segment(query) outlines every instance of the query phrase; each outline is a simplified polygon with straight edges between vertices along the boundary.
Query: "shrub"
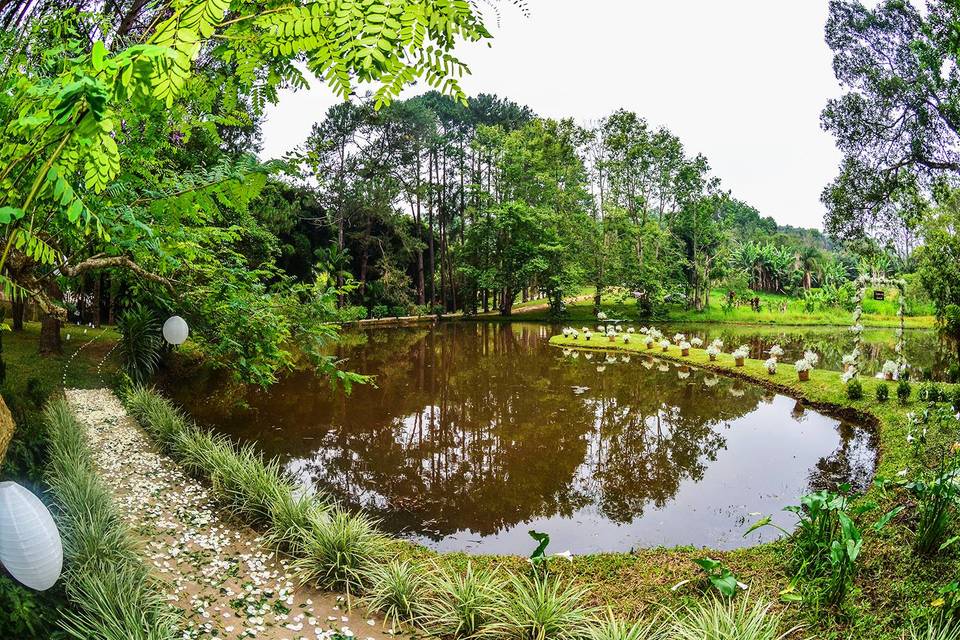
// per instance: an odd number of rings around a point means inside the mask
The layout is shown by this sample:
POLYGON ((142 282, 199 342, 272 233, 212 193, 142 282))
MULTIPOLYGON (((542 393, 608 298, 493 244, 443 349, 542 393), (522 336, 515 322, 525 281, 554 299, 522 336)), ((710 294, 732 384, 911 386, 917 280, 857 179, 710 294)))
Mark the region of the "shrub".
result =
POLYGON ((951 403, 952 409, 957 412, 960 412, 960 386, 952 390, 950 401, 951 403))
POLYGON ((25 395, 32 405, 33 408, 39 410, 46 402, 50 394, 50 390, 40 378, 31 377, 27 379, 25 386, 25 395))
POLYGON ((392 306, 390 308, 389 315, 393 317, 403 317, 408 315, 408 311, 406 307, 402 306, 392 306))
POLYGON ((931 382, 925 382, 918 392, 918 399, 925 402, 939 402, 942 398, 942 393, 938 385, 931 382))
POLYGON ((875 394, 878 402, 884 402, 888 399, 889 395, 889 386, 885 383, 880 383, 876 388, 875 394))
POLYGON ((338 318, 344 322, 349 322, 368 318, 368 310, 365 306, 359 305, 352 305, 341 308, 337 312, 338 318))
POLYGON ((374 318, 379 319, 387 317, 390 312, 390 308, 385 305, 379 304, 381 305, 375 305, 371 310, 371 316, 374 318))
POLYGON ((155 372, 160 360, 161 340, 159 330, 159 325, 152 311, 138 304, 125 311, 117 320, 117 329, 121 332, 120 350, 126 372, 136 384, 142 384, 155 372))
POLYGON ((846 386, 846 391, 848 399, 853 400, 861 400, 863 396, 863 389, 860 380, 856 377, 849 379, 846 386))
POLYGON ((430 633, 444 637, 459 638, 470 638, 489 631, 490 625, 500 619, 506 598, 505 585, 497 573, 474 569, 469 560, 464 571, 453 568, 436 568, 428 575, 429 595, 424 601, 422 611, 422 625, 430 633))
POLYGON ((902 378, 897 385, 897 395, 898 401, 902 404, 906 404, 911 396, 912 390, 910 384, 906 378, 902 378))
POLYGON ((439 316, 445 314, 446 311, 443 305, 438 304, 432 306, 431 315, 435 315, 439 316))

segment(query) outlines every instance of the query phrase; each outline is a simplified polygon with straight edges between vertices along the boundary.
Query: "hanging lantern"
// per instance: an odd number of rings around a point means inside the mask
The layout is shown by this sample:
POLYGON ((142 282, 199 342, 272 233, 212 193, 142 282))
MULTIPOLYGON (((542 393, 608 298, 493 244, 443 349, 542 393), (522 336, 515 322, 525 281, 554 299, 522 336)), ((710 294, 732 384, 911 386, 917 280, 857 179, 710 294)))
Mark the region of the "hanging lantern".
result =
POLYGON ((46 506, 31 492, 15 482, 0 482, 0 562, 14 578, 29 588, 42 591, 54 585, 62 571, 63 557, 62 542, 57 528, 46 506))
POLYGON ((165 340, 172 345, 179 345, 185 342, 189 334, 189 329, 185 320, 181 317, 175 315, 166 320, 162 328, 162 333, 165 340))

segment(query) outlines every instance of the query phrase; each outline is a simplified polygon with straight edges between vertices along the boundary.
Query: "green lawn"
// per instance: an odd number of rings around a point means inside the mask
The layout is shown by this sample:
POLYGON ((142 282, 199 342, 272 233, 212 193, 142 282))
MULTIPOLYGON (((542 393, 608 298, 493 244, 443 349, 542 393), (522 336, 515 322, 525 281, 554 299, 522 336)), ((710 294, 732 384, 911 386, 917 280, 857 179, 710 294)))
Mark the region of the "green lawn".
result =
MULTIPOLYGON (((723 290, 713 290, 711 297, 711 305, 702 311, 688 310, 682 305, 669 305, 665 314, 656 319, 663 322, 720 322, 750 324, 813 325, 827 325, 850 326, 852 313, 841 308, 829 307, 808 311, 802 300, 788 296, 764 293, 755 293, 761 300, 761 309, 758 313, 746 305, 727 310, 723 309, 724 295, 723 290), (786 309, 781 312, 780 305, 785 303, 786 309)), ((876 301, 869 297, 863 301, 864 312, 861 321, 864 326, 877 327, 895 327, 900 325, 897 316, 898 300, 896 291, 888 291, 885 301, 876 301)), ((596 319, 593 313, 593 298, 581 299, 590 293, 590 289, 584 289, 569 297, 565 322, 577 325, 594 323, 596 319)), ((622 301, 616 296, 606 295, 602 299, 602 310, 611 318, 637 320, 637 305, 631 300, 622 301)), ((935 326, 932 308, 928 305, 908 305, 908 314, 905 319, 905 327, 910 328, 931 328, 935 326)), ((536 302, 514 306, 519 320, 544 321, 550 320, 548 310, 540 309, 523 313, 523 307, 536 306, 536 302)))

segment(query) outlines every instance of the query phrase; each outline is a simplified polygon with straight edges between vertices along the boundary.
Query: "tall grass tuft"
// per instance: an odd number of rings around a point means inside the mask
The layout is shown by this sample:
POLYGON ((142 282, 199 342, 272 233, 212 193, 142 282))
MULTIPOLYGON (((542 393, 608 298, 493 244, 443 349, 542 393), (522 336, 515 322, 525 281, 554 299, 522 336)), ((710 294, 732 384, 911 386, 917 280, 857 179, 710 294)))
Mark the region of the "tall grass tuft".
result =
POLYGON ((667 637, 672 640, 782 640, 797 631, 799 626, 780 633, 782 619, 779 614, 771 612, 770 605, 759 600, 752 603, 746 598, 721 600, 716 598, 711 601, 700 603, 674 615, 674 622, 667 637))
POLYGON ((72 606, 63 616, 62 624, 67 634, 78 639, 95 638, 106 640, 169 640, 177 636, 177 616, 167 605, 135 550, 134 544, 106 489, 96 475, 81 428, 63 399, 47 405, 44 416, 49 428, 50 452, 47 481, 56 499, 55 515, 64 544, 65 570, 63 577, 65 591, 72 606))
POLYGON ((498 635, 515 640, 572 640, 588 636, 594 613, 582 605, 586 596, 586 590, 562 582, 555 578, 538 576, 530 577, 511 575, 509 579, 509 594, 500 613, 501 621, 491 626, 498 635))
POLYGON ((364 601, 369 610, 381 612, 384 617, 384 624, 396 629, 402 623, 415 623, 419 616, 426 589, 425 569, 416 563, 394 559, 388 563, 376 565, 369 573, 369 586, 364 601))
POLYGON ((386 559, 388 540, 376 527, 374 522, 362 514, 352 514, 339 507, 335 507, 328 513, 312 519, 311 524, 299 546, 293 568, 302 581, 311 583, 322 589, 341 590, 347 594, 348 600, 363 589, 369 573, 377 563, 386 559))
POLYGON ((428 575, 428 594, 422 605, 422 625, 430 634, 457 639, 473 638, 492 629, 491 625, 497 621, 507 598, 506 586, 502 578, 495 572, 474 569, 469 561, 463 572, 451 567, 435 568, 428 575))
POLYGON ((606 617, 599 619, 590 629, 588 639, 593 640, 668 640, 668 626, 658 619, 645 622, 636 622, 632 623, 616 618, 613 614, 612 610, 608 610, 606 617))
POLYGON ((925 627, 911 629, 910 640, 960 640, 960 623, 956 622, 943 622, 941 623, 931 622, 925 627))

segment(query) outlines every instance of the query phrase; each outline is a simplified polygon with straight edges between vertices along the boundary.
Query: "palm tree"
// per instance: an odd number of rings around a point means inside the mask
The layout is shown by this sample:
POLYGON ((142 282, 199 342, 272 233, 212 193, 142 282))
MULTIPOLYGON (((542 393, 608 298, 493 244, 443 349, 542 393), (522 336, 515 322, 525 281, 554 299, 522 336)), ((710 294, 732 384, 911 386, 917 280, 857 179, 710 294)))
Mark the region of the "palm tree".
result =
POLYGON ((813 280, 814 275, 822 276, 822 270, 821 266, 822 256, 821 252, 816 247, 810 246, 805 246, 801 248, 796 257, 797 269, 802 272, 802 285, 805 290, 812 288, 813 280))

